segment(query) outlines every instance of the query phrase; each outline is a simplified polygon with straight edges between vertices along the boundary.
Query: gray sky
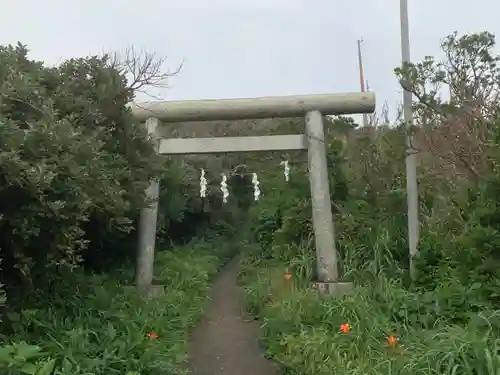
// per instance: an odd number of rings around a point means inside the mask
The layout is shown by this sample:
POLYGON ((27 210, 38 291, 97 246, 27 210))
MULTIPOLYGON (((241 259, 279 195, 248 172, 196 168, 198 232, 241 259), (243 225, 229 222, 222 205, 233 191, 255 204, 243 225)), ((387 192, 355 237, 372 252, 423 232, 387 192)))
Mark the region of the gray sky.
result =
MULTIPOLYGON (((65 0, 0 0, 0 44, 23 42, 32 50, 32 57, 53 64, 66 58, 98 53, 104 50, 119 50, 130 44, 169 57, 169 65, 174 69, 183 58, 185 64, 179 76, 171 82, 171 88, 160 94, 166 99, 225 98, 354 91, 359 91, 356 40, 362 38, 366 78, 377 95, 379 106, 386 100, 392 108, 400 101, 400 90, 392 72, 400 62, 399 1, 395 0, 175 0, 65 0)), ((462 32, 484 31, 499 32, 500 3, 493 0, 409 0, 412 59, 439 54, 439 40, 455 30, 462 32)))

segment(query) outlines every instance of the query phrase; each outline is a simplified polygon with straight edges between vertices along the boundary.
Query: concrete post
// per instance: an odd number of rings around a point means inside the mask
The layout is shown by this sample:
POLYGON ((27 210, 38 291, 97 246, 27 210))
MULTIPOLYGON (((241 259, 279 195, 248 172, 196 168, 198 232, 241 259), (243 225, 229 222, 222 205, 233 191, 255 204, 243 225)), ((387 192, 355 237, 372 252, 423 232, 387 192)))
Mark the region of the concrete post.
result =
POLYGON ((306 114, 306 134, 308 138, 308 164, 312 206, 312 218, 314 230, 316 250, 318 282, 313 285, 322 293, 337 294, 342 294, 351 289, 352 285, 349 283, 339 283, 338 257, 336 247, 332 212, 331 207, 331 199, 329 183, 327 159, 323 121, 323 115, 318 111, 311 111, 306 114))
POLYGON ((319 282, 333 282, 338 281, 337 256, 335 244, 335 240, 330 198, 330 191, 328 175, 326 150, 322 114, 318 111, 311 111, 306 114, 306 132, 308 139, 308 162, 312 207, 312 217, 314 229, 317 258, 317 270, 319 282))
MULTIPOLYGON (((151 181, 150 186, 147 188, 145 193, 147 201, 151 202, 149 206, 141 209, 138 231, 139 242, 138 247, 136 273, 136 284, 140 293, 144 295, 149 295, 152 290, 155 250, 157 218, 159 190, 159 181, 155 179, 151 181)), ((145 123, 148 133, 152 138, 157 153, 159 144, 158 135, 159 120, 155 118, 148 118, 145 123)))
MULTIPOLYGON (((412 93, 403 89, 403 111, 404 121, 408 130, 407 143, 406 167, 408 225, 408 235, 410 274, 412 281, 416 281, 417 273, 415 259, 418 254, 418 249, 420 233, 419 208, 419 199, 417 173, 417 161, 416 140, 412 133, 413 122, 412 93)), ((408 0, 400 0, 401 45, 402 60, 402 64, 411 62, 410 57, 410 44, 408 14, 408 0)))
POLYGON ((304 95, 269 97, 238 99, 204 100, 174 101, 162 101, 137 104, 130 104, 131 111, 136 120, 144 121, 151 117, 157 118, 164 123, 173 123, 193 121, 227 120, 273 118, 283 118, 304 116, 307 112, 316 110, 326 115, 337 114, 372 113, 375 108, 375 94, 370 92, 304 95))

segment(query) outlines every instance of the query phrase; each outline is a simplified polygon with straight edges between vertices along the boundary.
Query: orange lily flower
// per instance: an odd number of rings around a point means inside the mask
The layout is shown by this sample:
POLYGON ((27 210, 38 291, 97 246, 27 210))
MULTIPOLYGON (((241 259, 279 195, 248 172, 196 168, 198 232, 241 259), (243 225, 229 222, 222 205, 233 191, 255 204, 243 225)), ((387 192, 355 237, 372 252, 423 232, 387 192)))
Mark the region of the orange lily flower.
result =
POLYGON ((397 337, 393 335, 389 335, 387 338, 387 342, 390 347, 395 347, 397 344, 399 340, 398 337, 397 337))
POLYGON ((346 334, 350 332, 351 328, 351 326, 347 323, 345 323, 340 325, 340 331, 341 333, 345 333, 346 334))
POLYGON ((150 339, 158 339, 159 337, 159 336, 156 332, 152 331, 152 332, 147 333, 147 337, 150 339))

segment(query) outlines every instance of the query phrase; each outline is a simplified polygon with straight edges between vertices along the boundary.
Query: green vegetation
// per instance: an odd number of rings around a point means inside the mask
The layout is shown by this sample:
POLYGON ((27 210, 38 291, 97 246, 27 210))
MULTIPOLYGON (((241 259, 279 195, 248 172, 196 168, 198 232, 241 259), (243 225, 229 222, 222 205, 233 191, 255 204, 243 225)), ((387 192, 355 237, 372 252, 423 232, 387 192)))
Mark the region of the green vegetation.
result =
MULTIPOLYGON (((142 66, 140 61, 122 63, 107 56, 72 59, 52 68, 28 59, 24 45, 0 47, 0 247, 1 271, 0 373, 10 375, 183 374, 186 337, 202 312, 211 276, 239 249, 234 245, 252 227, 240 270, 250 312, 261 320, 268 353, 290 374, 386 375, 390 374, 491 375, 500 373, 500 274, 500 215, 500 118, 498 98, 500 74, 492 35, 485 33, 461 36, 453 35, 443 41, 444 62, 431 58, 396 70, 396 74, 416 96, 414 133, 419 153, 421 236, 418 279, 411 283, 408 277, 405 177, 405 129, 399 124, 390 127, 383 115, 376 127, 359 129, 351 118, 329 118, 328 152, 332 197, 343 277, 356 283, 355 293, 342 297, 316 296, 308 286, 316 274, 307 172, 303 153, 239 156, 163 159, 155 155, 144 129, 132 117, 126 106, 134 97, 135 91, 162 77, 150 55, 142 62, 147 68, 128 86, 129 67, 142 66), (144 203, 144 190, 153 176, 161 177, 158 241, 159 253, 155 267, 156 283, 165 286, 164 291, 149 301, 139 297, 131 286, 138 214, 144 203), (212 182, 221 171, 232 171, 229 181, 232 191, 230 203, 222 205, 217 189, 211 187, 205 200, 198 198, 199 169, 203 167, 212 182), (257 204, 252 202, 247 172, 259 172, 263 196, 257 204), (292 163, 292 181, 286 184, 278 166, 285 156, 292 163), (438 93, 444 84, 453 93, 450 102, 439 99, 438 93), (290 270, 291 281, 283 277, 290 270)), ((304 124, 293 120, 253 127, 251 131, 280 133, 300 130, 304 124)))
POLYGON ((51 68, 28 58, 26 47, 20 45, 0 47, 0 243, 1 274, 0 373, 8 375, 109 375, 179 374, 184 372, 185 343, 188 332, 201 314, 210 279, 235 250, 230 245, 239 213, 237 204, 222 206, 211 191, 203 203, 198 196, 197 165, 205 166, 205 161, 162 159, 155 155, 145 131, 132 117, 126 106, 134 97, 135 90, 162 76, 157 63, 150 54, 143 60, 121 62, 108 56, 73 59, 51 68), (155 265, 156 283, 165 285, 164 293, 149 301, 141 299, 132 287, 138 213, 144 204, 144 190, 153 176, 160 176, 162 185, 158 231, 158 247, 167 251, 160 253, 155 265), (131 86, 127 85, 128 66, 142 67, 131 86))
POLYGON ((254 237, 259 245, 250 245, 242 265, 241 279, 246 291, 249 311, 262 321, 264 338, 270 357, 278 361, 287 373, 306 375, 336 374, 341 375, 432 374, 449 375, 498 374, 500 370, 499 238, 500 134, 498 93, 500 77, 492 34, 482 33, 462 36, 452 35, 443 41, 444 62, 426 58, 423 62, 396 70, 397 76, 405 81, 418 99, 415 105, 416 125, 414 132, 420 157, 421 239, 417 282, 409 283, 406 237, 405 154, 405 130, 400 126, 390 127, 383 123, 376 128, 354 129, 346 119, 335 119, 332 126, 343 124, 332 131, 329 148, 336 226, 344 279, 355 282, 355 292, 345 297, 318 297, 309 289, 309 281, 314 278, 315 256, 311 239, 310 205, 305 169, 296 155, 288 155, 295 167, 289 186, 277 174, 261 179, 267 193, 254 211, 254 237), (450 86, 452 101, 440 101, 438 93, 443 86, 450 86), (293 274, 290 282, 283 279, 287 269, 293 274))
POLYGON ((3 374, 115 374, 137 375, 141 374, 182 374, 185 370, 185 361, 187 335, 203 312, 210 280, 228 254, 223 252, 215 252, 210 243, 197 243, 171 251, 159 253, 156 263, 156 280, 165 286, 164 293, 145 302, 132 287, 125 287, 132 276, 128 270, 117 270, 121 275, 85 275, 77 273, 58 281, 61 285, 57 290, 57 294, 46 294, 34 299, 29 309, 25 309, 20 313, 8 313, 10 337, 22 338, 24 342, 18 342, 11 346, 4 346, 0 351, 0 366, 3 374))

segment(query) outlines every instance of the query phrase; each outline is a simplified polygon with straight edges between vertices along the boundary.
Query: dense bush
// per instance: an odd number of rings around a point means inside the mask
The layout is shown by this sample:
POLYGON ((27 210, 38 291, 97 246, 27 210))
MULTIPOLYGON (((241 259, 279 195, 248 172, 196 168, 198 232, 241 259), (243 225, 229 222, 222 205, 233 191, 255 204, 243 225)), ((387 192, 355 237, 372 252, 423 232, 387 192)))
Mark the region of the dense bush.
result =
POLYGON ((24 45, 0 47, 0 218, 0 257, 3 261, 2 281, 8 285, 41 285, 49 269, 72 268, 85 260, 88 266, 101 268, 110 264, 118 264, 133 253, 135 246, 134 235, 139 209, 144 206, 144 191, 152 177, 160 176, 161 185, 159 233, 162 240, 168 244, 174 240, 189 240, 200 226, 218 206, 210 201, 203 206, 194 188, 198 183, 197 172, 192 165, 158 157, 154 153, 143 127, 133 119, 127 104, 133 99, 134 91, 127 86, 125 74, 108 56, 74 59, 63 62, 59 67, 47 68, 43 63, 29 60, 24 45), (183 222, 184 232, 176 237, 169 227, 183 222))
POLYGON ((108 66, 106 58, 75 59, 67 61, 57 68, 45 68, 42 63, 28 60, 26 47, 0 47, 0 143, 1 167, 0 198, 1 204, 0 243, 4 282, 11 284, 14 277, 21 278, 25 285, 43 281, 47 267, 71 267, 79 264, 89 248, 93 252, 104 252, 103 244, 119 239, 119 233, 131 232, 134 216, 143 203, 143 193, 149 179, 159 173, 161 164, 155 155, 143 129, 133 119, 126 105, 134 94, 126 89, 124 76, 108 66))
MULTIPOLYGON (((157 157, 143 126, 134 120, 127 106, 134 96, 136 85, 127 83, 125 66, 107 55, 67 60, 56 67, 47 67, 41 62, 29 60, 25 45, 0 47, 0 258, 2 266, 0 296, 0 373, 9 375, 106 374, 182 374, 186 335, 200 314, 210 278, 221 264, 233 255, 233 248, 211 236, 210 245, 199 240, 215 230, 227 235, 235 233, 236 218, 245 218, 237 197, 223 208, 213 188, 203 202, 198 196, 200 168, 207 168, 204 162, 157 157), (166 285, 165 294, 151 301, 143 301, 132 288, 133 270, 132 262, 137 245, 136 230, 139 212, 144 205, 144 191, 152 177, 160 178, 161 187, 157 236, 159 248, 173 250, 159 255, 156 261, 155 282, 166 285), (149 340, 146 335, 151 330, 159 335, 158 340, 149 340)), ((154 65, 155 61, 148 59, 145 63, 154 65)))
POLYGON ((250 250, 242 265, 242 280, 246 289, 250 311, 262 319, 269 355, 280 362, 290 374, 496 374, 500 368, 498 352, 499 326, 499 203, 498 199, 500 151, 498 102, 499 58, 493 55, 494 39, 489 32, 462 36, 452 35, 442 42, 446 60, 441 63, 429 57, 420 63, 397 69, 396 74, 416 96, 414 136, 419 154, 421 232, 420 255, 417 260, 418 279, 409 284, 408 273, 405 179, 405 130, 400 126, 385 126, 355 129, 346 124, 330 132, 330 174, 338 247, 342 260, 342 277, 355 282, 356 292, 342 298, 326 297, 320 299, 311 292, 308 284, 314 276, 315 257, 311 233, 309 192, 305 173, 299 159, 295 159, 294 180, 291 184, 272 178, 262 183, 270 191, 255 210, 254 236, 259 246, 250 250), (439 87, 444 84, 450 87, 451 101, 439 100, 439 87), (283 277, 285 270, 292 271, 292 282, 286 282, 283 277), (351 324, 349 334, 340 330, 341 324, 351 324), (397 342, 387 341, 389 337, 398 338, 397 342))

